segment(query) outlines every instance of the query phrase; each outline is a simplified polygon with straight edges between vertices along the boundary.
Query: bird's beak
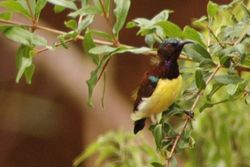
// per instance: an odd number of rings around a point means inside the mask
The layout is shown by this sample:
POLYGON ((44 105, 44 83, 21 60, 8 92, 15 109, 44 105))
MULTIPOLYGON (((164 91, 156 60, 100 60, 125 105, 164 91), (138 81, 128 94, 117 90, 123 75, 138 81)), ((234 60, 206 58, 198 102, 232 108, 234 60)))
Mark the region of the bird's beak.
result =
POLYGON ((178 43, 179 47, 179 48, 183 48, 185 46, 183 45, 190 44, 194 44, 194 42, 189 40, 182 40, 184 41, 180 41, 179 45, 178 43))

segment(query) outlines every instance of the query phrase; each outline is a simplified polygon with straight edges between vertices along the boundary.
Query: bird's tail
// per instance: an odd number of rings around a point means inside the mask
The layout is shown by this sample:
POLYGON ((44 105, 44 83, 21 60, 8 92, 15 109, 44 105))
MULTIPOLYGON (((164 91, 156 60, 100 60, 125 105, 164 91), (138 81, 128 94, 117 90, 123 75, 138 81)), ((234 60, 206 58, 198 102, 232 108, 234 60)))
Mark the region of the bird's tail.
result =
POLYGON ((146 118, 145 118, 135 121, 134 126, 134 134, 136 134, 141 130, 144 128, 145 124, 145 122, 146 118))

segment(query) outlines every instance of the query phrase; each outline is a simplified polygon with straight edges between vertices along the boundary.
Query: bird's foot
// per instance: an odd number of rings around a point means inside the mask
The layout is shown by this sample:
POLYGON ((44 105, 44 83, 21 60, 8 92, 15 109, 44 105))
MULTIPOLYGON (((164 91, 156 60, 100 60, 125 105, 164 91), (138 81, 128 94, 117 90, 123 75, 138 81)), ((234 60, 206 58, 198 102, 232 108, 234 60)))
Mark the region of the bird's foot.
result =
POLYGON ((189 118, 193 119, 194 117, 194 113, 195 112, 191 111, 184 110, 184 112, 189 118))

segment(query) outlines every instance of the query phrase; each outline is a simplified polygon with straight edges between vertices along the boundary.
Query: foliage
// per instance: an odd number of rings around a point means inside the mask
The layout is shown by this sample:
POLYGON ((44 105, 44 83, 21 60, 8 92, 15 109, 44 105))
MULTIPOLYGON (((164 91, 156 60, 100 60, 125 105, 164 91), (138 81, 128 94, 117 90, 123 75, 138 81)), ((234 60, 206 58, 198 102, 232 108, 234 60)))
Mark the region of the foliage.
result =
POLYGON ((130 133, 127 133, 120 131, 116 132, 109 132, 106 134, 101 136, 94 142, 87 147, 86 150, 75 159, 73 165, 74 167, 78 167, 84 160, 90 157, 94 154, 98 154, 98 159, 97 157, 95 166, 100 166, 100 165, 104 166, 113 167, 119 167, 142 166, 146 166, 149 164, 160 164, 165 161, 159 157, 154 149, 147 144, 143 137, 136 138, 135 136, 130 133))
POLYGON ((19 82, 23 75, 26 79, 27 83, 31 83, 35 68, 33 57, 42 52, 61 46, 67 48, 67 43, 76 40, 82 40, 84 49, 86 53, 96 66, 87 82, 89 93, 89 105, 93 105, 91 100, 95 86, 102 77, 112 57, 125 52, 131 52, 135 54, 154 54, 158 43, 167 38, 175 38, 192 40, 196 43, 185 47, 180 62, 182 75, 185 80, 185 88, 180 99, 165 112, 157 116, 157 121, 151 125, 150 129, 154 138, 157 152, 153 151, 147 144, 135 145, 134 137, 121 133, 110 133, 102 137, 89 147, 75 162, 75 167, 94 153, 100 153, 96 164, 106 166, 143 166, 151 164, 156 167, 170 162, 170 166, 176 166, 178 161, 172 156, 175 152, 180 153, 194 147, 194 137, 196 141, 196 147, 188 152, 189 160, 185 166, 197 166, 196 160, 200 166, 249 166, 250 155, 245 146, 249 144, 247 139, 250 131, 247 121, 249 114, 246 110, 246 104, 242 104, 242 100, 249 105, 250 99, 248 84, 249 77, 245 72, 250 72, 250 30, 250 1, 235 0, 225 5, 219 5, 209 0, 207 7, 207 15, 195 20, 191 26, 186 25, 183 29, 169 20, 171 10, 164 10, 151 19, 137 18, 127 23, 126 28, 138 28, 137 35, 143 36, 148 47, 135 47, 120 43, 119 34, 125 24, 130 5, 130 0, 113 0, 114 7, 112 11, 110 0, 82 0, 78 3, 74 0, 1 0, 0 6, 6 10, 0 14, 0 31, 9 39, 20 45, 16 55, 17 73, 16 82, 19 82), (53 5, 56 14, 66 9, 68 17, 64 24, 70 31, 63 32, 39 26, 39 18, 44 7, 49 3, 53 5), (115 19, 111 34, 88 27, 95 20, 95 15, 101 15, 109 23, 110 12, 114 15, 115 19), (58 43, 48 44, 45 38, 36 33, 37 29, 49 31, 58 35, 58 43), (195 121, 193 121, 193 127, 187 126, 191 120, 186 117, 184 125, 182 120, 183 110, 195 112, 195 121), (18 12, 31 21, 30 25, 14 22, 12 16, 18 12), (106 41, 97 40, 93 37, 100 37, 106 41), (45 47, 38 51, 38 46, 45 47))

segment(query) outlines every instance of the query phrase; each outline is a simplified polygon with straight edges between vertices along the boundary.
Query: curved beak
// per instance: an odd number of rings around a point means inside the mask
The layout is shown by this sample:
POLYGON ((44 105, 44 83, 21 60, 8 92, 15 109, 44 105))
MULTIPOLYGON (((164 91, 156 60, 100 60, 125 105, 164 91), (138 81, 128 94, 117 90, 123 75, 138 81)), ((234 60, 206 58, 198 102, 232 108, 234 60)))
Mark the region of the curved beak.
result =
POLYGON ((184 41, 180 41, 178 45, 179 45, 179 49, 180 48, 184 47, 184 45, 189 44, 194 44, 194 42, 189 40, 182 40, 184 41))

